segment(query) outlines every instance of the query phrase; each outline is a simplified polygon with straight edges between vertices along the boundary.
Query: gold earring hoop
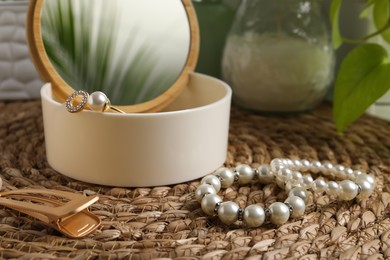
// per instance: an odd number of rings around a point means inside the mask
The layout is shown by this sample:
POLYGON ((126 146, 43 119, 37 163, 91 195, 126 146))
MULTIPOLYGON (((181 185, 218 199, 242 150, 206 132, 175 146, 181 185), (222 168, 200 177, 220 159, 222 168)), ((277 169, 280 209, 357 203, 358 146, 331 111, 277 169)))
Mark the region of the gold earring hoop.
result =
POLYGON ((66 109, 71 113, 76 113, 82 111, 86 106, 93 111, 102 112, 107 112, 110 110, 120 113, 124 114, 125 112, 115 107, 111 106, 111 103, 107 96, 101 91, 96 91, 90 94, 85 91, 81 90, 77 90, 70 95, 67 99, 65 103, 66 109), (76 98, 81 96, 81 102, 75 105, 76 98))

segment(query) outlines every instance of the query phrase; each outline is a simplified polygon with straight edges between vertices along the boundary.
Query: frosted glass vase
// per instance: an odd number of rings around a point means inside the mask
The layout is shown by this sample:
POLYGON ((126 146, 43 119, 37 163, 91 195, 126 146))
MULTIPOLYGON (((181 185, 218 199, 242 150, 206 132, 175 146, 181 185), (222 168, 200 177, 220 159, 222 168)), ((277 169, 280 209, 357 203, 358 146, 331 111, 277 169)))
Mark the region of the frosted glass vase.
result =
POLYGON ((330 32, 318 1, 288 0, 243 0, 228 38, 223 60, 223 78, 232 86, 234 102, 242 107, 252 110, 265 112, 286 113, 306 111, 313 108, 321 102, 325 96, 329 86, 333 79, 335 59, 330 39, 330 32))

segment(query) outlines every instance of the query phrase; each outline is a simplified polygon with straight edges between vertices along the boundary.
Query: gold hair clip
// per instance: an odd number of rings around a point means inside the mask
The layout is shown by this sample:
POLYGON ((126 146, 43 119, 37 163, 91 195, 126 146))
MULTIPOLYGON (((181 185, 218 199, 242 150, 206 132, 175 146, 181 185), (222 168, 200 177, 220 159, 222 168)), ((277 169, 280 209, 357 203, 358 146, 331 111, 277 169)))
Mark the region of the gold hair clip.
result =
POLYGON ((89 95, 86 91, 79 90, 72 93, 73 94, 66 99, 65 105, 67 109, 70 113, 74 113, 82 111, 87 105, 91 110, 101 112, 105 112, 111 110, 120 113, 125 113, 125 112, 115 107, 111 106, 111 103, 107 96, 102 92, 98 91, 94 92, 89 95), (75 105, 75 101, 78 96, 81 96, 81 102, 75 105))
POLYGON ((2 205, 31 216, 40 220, 64 234, 73 238, 79 238, 88 235, 100 225, 100 219, 95 215, 88 211, 88 207, 94 203, 99 199, 97 195, 87 197, 79 194, 68 192, 55 190, 33 189, 22 189, 12 191, 0 192, 0 205, 2 205))

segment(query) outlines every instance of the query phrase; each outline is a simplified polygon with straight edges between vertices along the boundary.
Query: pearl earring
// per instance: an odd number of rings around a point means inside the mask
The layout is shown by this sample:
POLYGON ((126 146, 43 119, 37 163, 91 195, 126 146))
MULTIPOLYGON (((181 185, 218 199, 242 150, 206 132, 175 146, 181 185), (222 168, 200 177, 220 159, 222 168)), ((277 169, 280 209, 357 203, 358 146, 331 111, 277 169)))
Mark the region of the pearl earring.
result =
POLYGON ((110 101, 106 95, 102 92, 98 91, 94 92, 89 95, 86 91, 78 90, 73 93, 67 99, 65 103, 66 108, 70 113, 74 113, 82 111, 87 105, 93 111, 101 112, 105 112, 109 110, 112 110, 119 113, 126 113, 121 110, 112 106, 110 101), (81 96, 82 100, 79 104, 75 105, 75 100, 77 96, 81 96))

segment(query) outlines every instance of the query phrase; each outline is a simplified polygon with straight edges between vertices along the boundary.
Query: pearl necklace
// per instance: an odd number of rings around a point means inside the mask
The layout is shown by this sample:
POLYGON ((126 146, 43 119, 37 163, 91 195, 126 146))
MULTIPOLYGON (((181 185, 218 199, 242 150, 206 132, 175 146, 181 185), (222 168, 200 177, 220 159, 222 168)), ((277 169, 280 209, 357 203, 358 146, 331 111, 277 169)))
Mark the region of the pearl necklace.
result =
POLYGON ((248 228, 259 227, 265 222, 267 216, 272 224, 281 225, 287 222, 290 217, 295 218, 299 218, 304 214, 307 201, 309 195, 307 190, 309 189, 318 194, 325 192, 332 198, 347 201, 356 198, 363 199, 367 198, 373 193, 376 181, 375 177, 366 174, 360 171, 355 171, 340 165, 335 166, 330 163, 321 163, 317 161, 311 163, 306 160, 275 159, 268 165, 263 165, 255 169, 252 168, 248 165, 243 164, 236 167, 234 171, 227 168, 220 168, 214 173, 203 178, 200 185, 195 192, 195 198, 201 205, 202 210, 208 215, 217 215, 222 223, 229 225, 239 220, 243 222, 248 228), (236 203, 231 201, 223 202, 221 198, 217 194, 221 188, 228 188, 236 181, 240 185, 245 185, 249 184, 256 179, 259 183, 267 184, 275 182, 280 187, 284 189, 288 192, 288 198, 283 202, 276 202, 271 204, 268 208, 264 208, 259 205, 250 205, 243 209, 239 207, 236 203), (340 182, 330 181, 327 182, 321 178, 313 179, 312 175, 304 175, 300 172, 306 172, 321 173, 327 176, 341 180, 340 182))

